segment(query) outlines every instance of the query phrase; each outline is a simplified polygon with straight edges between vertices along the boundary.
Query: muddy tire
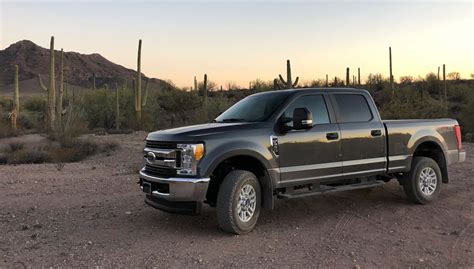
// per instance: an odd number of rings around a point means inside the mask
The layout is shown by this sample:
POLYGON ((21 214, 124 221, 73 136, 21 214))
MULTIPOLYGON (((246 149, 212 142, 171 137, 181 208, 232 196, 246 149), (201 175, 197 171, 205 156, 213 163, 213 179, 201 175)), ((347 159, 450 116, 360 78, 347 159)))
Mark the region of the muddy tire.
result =
POLYGON ((440 192, 442 181, 442 173, 437 163, 433 159, 425 157, 414 157, 412 164, 411 171, 403 176, 403 184, 404 190, 408 198, 415 203, 422 204, 430 203, 438 197, 440 192))
POLYGON ((237 234, 244 234, 250 232, 255 227, 260 213, 261 205, 261 191, 259 182, 256 176, 252 172, 241 170, 234 170, 227 175, 220 186, 217 198, 217 203, 216 207, 217 211, 217 217, 219 225, 224 231, 237 234))

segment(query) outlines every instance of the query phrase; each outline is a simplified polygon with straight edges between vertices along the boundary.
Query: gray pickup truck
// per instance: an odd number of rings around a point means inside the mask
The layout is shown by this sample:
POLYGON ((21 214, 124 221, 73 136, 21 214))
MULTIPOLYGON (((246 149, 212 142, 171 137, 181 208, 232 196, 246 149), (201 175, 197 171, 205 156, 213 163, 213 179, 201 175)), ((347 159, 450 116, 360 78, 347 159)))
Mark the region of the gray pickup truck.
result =
POLYGON ((244 98, 219 116, 212 123, 152 132, 147 137, 144 152, 145 165, 139 173, 141 190, 146 193, 145 202, 152 207, 169 212, 191 214, 199 213, 203 203, 216 207, 218 223, 223 230, 238 234, 247 233, 255 227, 262 207, 273 209, 275 199, 288 199, 322 194, 332 192, 380 186, 392 179, 397 179, 409 199, 418 204, 429 203, 439 195, 442 183, 449 183, 448 165, 465 160, 466 155, 461 146, 461 132, 457 121, 452 119, 422 120, 394 120, 382 121, 375 104, 366 90, 323 88, 315 89, 287 90, 259 93, 244 98))

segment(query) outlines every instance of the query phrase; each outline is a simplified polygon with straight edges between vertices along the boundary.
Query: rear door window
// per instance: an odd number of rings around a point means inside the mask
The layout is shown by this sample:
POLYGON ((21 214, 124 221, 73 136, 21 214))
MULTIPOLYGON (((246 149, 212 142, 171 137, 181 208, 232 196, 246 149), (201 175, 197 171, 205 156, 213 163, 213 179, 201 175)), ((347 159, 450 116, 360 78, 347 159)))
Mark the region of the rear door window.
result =
POLYGON ((352 122, 366 122, 372 120, 373 116, 371 112, 370 108, 364 96, 359 94, 335 94, 334 96, 337 103, 339 114, 339 122, 345 123, 352 122))

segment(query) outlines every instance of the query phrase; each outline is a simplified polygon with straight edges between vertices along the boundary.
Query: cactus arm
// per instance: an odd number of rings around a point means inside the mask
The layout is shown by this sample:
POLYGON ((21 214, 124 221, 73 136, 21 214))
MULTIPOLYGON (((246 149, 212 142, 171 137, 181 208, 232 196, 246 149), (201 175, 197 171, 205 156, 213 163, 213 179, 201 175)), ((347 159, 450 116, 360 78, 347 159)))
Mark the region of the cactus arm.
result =
POLYGON ((295 81, 292 86, 292 87, 296 87, 298 83, 299 77, 296 77, 295 81))
POLYGON ((279 78, 281 83, 286 85, 287 83, 283 78, 281 74, 279 74, 279 78))
POLYGON ((148 85, 149 79, 148 77, 145 83, 145 90, 144 95, 142 101, 142 105, 140 106, 145 107, 147 103, 148 91, 148 85))
POLYGON ((43 90, 47 92, 48 90, 48 89, 44 84, 43 82, 40 74, 38 74, 38 81, 41 88, 43 90))

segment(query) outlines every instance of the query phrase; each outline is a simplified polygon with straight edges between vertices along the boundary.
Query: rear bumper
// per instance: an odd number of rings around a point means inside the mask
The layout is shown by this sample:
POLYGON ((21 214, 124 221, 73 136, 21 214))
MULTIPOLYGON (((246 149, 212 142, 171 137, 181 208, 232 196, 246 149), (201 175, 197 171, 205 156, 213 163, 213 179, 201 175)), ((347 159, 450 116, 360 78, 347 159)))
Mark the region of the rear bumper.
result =
POLYGON ((151 183, 152 188, 148 195, 154 197, 160 198, 164 200, 179 202, 186 202, 190 201, 197 202, 202 202, 205 200, 210 178, 181 178, 177 177, 167 178, 161 178, 147 174, 143 168, 139 173, 140 175, 140 186, 143 192, 143 183, 151 183))
POLYGON ((447 154, 447 164, 450 165, 454 163, 463 162, 465 161, 466 157, 466 151, 462 150, 450 150, 446 152, 447 154))
POLYGON ((459 153, 459 158, 458 162, 464 162, 466 158, 466 152, 463 150, 462 149, 459 153))

